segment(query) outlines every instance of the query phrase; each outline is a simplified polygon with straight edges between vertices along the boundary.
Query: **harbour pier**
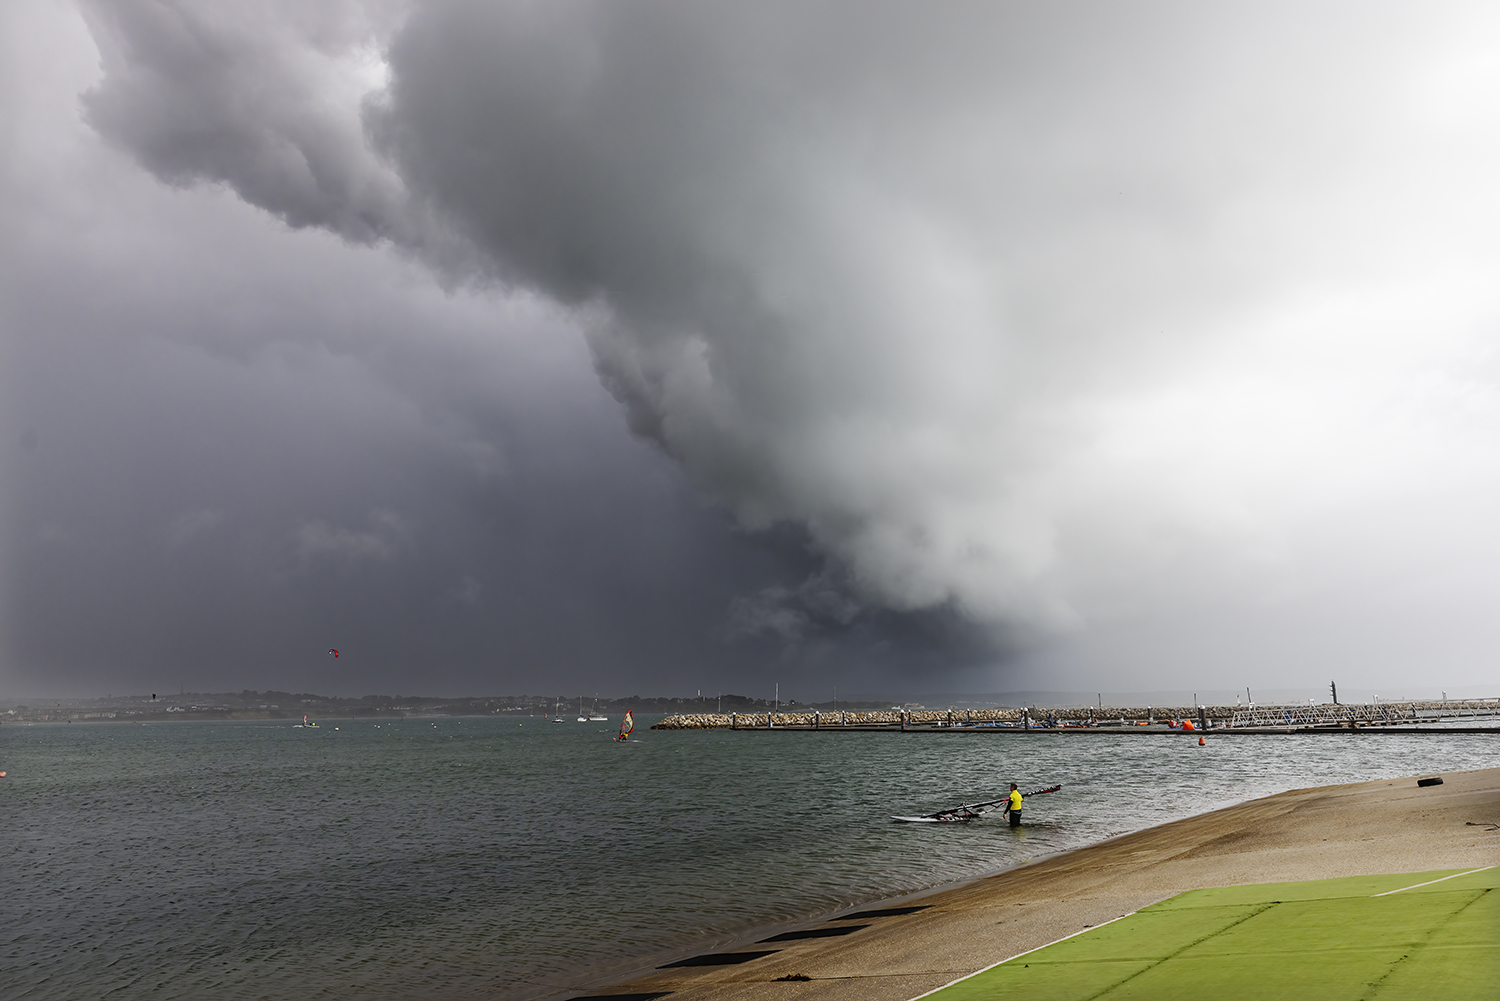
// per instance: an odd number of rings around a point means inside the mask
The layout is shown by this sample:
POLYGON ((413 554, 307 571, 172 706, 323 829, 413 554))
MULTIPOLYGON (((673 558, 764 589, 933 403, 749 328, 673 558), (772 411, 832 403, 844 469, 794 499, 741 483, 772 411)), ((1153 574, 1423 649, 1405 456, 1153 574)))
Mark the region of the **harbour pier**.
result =
POLYGON ((1367 731, 1406 733, 1500 732, 1500 698, 1469 700, 1264 705, 1260 706, 1016 707, 984 709, 894 709, 883 711, 824 711, 687 714, 672 715, 651 726, 656 730, 728 729, 758 731, 828 730, 847 732, 874 730, 913 733, 1045 733, 1122 735, 1340 733, 1367 731))

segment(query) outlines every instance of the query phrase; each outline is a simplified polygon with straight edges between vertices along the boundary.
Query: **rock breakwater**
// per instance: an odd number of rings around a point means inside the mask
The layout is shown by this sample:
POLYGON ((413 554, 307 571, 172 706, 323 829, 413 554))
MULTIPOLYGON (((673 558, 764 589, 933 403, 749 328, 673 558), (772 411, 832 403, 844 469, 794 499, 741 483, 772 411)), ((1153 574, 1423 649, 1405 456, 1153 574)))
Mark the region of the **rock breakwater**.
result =
MULTIPOLYGON (((1198 719, 1199 711, 1196 707, 1095 707, 966 709, 844 712, 838 711, 719 714, 685 714, 670 716, 653 725, 652 729, 737 729, 886 727, 902 725, 925 727, 938 726, 1030 725, 1034 727, 1096 725, 1102 726, 1164 723, 1169 720, 1198 719)), ((1203 707, 1203 716, 1210 721, 1228 721, 1238 707, 1231 706, 1203 707)))

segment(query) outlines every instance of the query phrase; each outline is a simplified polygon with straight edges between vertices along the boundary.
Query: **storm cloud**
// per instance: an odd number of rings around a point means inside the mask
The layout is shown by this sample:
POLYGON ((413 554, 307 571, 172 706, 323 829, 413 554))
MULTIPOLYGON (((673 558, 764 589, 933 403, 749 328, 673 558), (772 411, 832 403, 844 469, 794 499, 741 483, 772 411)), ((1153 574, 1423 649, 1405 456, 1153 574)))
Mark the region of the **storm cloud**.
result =
MULTIPOLYGON (((386 305, 401 310, 427 275, 474 312, 489 307, 532 331, 510 346, 515 359, 568 355, 551 343, 582 336, 592 369, 649 449, 618 442, 591 452, 585 469, 621 455, 622 479, 674 484, 641 505, 641 524, 673 526, 616 564, 623 571, 681 547, 672 581, 712 581, 691 618, 713 624, 672 656, 793 661, 881 674, 870 651, 915 673, 998 666, 1038 678, 1173 681, 1357 661, 1383 678, 1416 677, 1435 656, 1448 676, 1476 679, 1494 628, 1497 485, 1496 251, 1497 61, 1492 13, 1477 6, 1090 4, 357 3, 225 5, 145 1, 83 4, 101 68, 81 97, 87 125, 186 200, 226 190, 302 234, 323 234, 316 265, 344 254, 411 284, 386 305), (676 475, 711 504, 683 522, 649 514, 689 500, 676 475)), ((527 521, 479 490, 420 473, 444 454, 474 482, 506 476, 564 442, 507 450, 476 429, 490 416, 511 434, 533 414, 605 422, 594 386, 496 410, 505 390, 395 323, 329 324, 330 296, 308 294, 314 306, 245 320, 240 352, 332 350, 425 417, 393 420, 388 477, 363 505, 341 496, 339 517, 296 505, 277 516, 286 574, 343 573, 363 587, 432 550, 430 520, 459 496, 509 527, 527 521)), ((244 493, 185 501, 160 531, 177 555, 240 523, 244 493)), ((493 594, 484 569, 447 556, 429 589, 470 610, 493 594)), ((610 546, 561 517, 553 555, 610 546)), ((556 487, 530 477, 508 502, 553 510, 556 487)), ((342 292, 368 312, 380 311, 352 274, 342 292)), ((436 620, 420 619, 407 635, 444 635, 436 620)), ((357 602, 377 618, 396 593, 357 602)), ((524 642, 544 651, 549 630, 532 628, 524 642)))

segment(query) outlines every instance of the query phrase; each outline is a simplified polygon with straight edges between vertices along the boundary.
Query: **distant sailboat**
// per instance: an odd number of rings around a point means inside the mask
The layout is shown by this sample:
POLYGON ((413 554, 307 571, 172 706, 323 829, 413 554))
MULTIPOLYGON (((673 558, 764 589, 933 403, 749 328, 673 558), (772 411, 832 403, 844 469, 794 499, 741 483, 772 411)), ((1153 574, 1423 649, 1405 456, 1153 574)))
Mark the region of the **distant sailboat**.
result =
POLYGON ((618 735, 614 739, 621 742, 626 741, 629 736, 633 731, 633 716, 631 710, 627 710, 621 724, 618 735))
POLYGON ((584 714, 582 706, 582 698, 580 695, 580 705, 579 714, 577 718, 577 722, 588 722, 589 718, 584 714))
POLYGON ((594 705, 586 717, 588 721, 606 721, 608 717, 597 713, 597 699, 596 697, 594 705))
POLYGON ((309 722, 308 715, 304 714, 303 724, 294 724, 293 728, 315 727, 319 724, 315 722, 309 722))
POLYGON ((551 720, 552 723, 563 723, 564 721, 560 714, 560 697, 555 703, 553 718, 551 720))

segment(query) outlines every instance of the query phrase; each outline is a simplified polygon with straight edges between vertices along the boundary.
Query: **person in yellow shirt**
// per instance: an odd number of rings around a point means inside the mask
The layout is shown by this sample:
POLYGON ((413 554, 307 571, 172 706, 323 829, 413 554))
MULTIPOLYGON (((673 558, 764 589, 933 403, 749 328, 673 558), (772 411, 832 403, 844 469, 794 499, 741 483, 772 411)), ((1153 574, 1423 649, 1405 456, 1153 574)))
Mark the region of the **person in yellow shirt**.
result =
POLYGON ((1016 784, 1012 782, 1005 812, 1009 818, 1009 826, 1013 828, 1020 826, 1020 822, 1023 803, 1023 797, 1016 784))

